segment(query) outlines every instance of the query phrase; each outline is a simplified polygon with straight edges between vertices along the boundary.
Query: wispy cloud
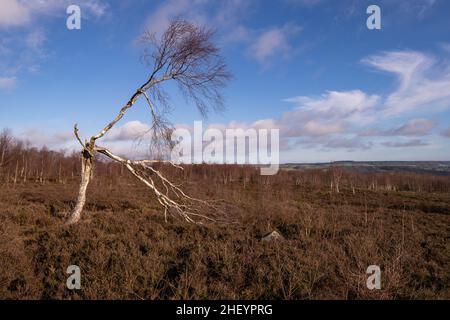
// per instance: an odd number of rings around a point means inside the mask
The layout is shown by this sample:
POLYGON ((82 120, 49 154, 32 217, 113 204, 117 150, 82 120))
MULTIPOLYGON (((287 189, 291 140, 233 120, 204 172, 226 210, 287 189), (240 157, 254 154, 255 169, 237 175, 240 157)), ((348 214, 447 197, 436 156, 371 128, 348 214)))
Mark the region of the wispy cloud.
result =
POLYGON ((181 17, 197 24, 209 26, 217 31, 219 40, 223 46, 238 43, 244 47, 243 53, 245 53, 265 68, 269 67, 275 59, 291 57, 297 50, 292 44, 292 39, 302 31, 302 27, 292 22, 279 26, 269 26, 259 30, 250 28, 242 24, 242 19, 250 14, 252 3, 247 1, 239 0, 231 0, 216 2, 208 0, 169 0, 157 7, 147 19, 144 28, 154 33, 157 37, 161 36, 173 18, 181 17))
POLYGON ((177 0, 169 0, 158 7, 148 18, 146 23, 145 28, 156 34, 159 38, 161 36, 165 29, 169 26, 170 20, 174 18, 183 14, 185 18, 193 18, 194 13, 193 9, 203 2, 201 1, 177 0))
POLYGON ((266 67, 270 65, 274 58, 287 58, 293 54, 295 49, 291 44, 291 38, 297 35, 302 31, 302 27, 294 23, 289 23, 281 27, 274 27, 264 31, 259 35, 250 47, 250 53, 258 62, 266 67))
MULTIPOLYGON (((69 5, 73 4, 73 1, 67 0, 43 0, 39 1, 7 0, 2 0, 0 3, 0 28, 7 28, 25 26, 42 16, 55 15, 61 16, 66 14, 65 10, 69 5)), ((102 0, 84 0, 78 4, 81 8, 86 17, 92 16, 99 17, 105 14, 108 7, 106 1, 102 0)))
POLYGON ((46 37, 45 33, 42 29, 38 28, 31 31, 23 31, 20 35, 4 37, 0 43, 0 77, 2 80, 0 86, 0 90, 12 90, 17 87, 18 79, 22 74, 30 72, 35 72, 39 70, 41 63, 47 58, 48 53, 45 47, 46 37))
POLYGON ((27 7, 17 0, 2 0, 0 3, 0 28, 21 26, 22 25, 29 23, 30 19, 30 13, 27 7))
POLYGON ((405 148, 414 147, 427 146, 430 144, 419 139, 415 139, 413 140, 412 140, 404 142, 394 142, 390 141, 381 143, 386 147, 393 148, 405 148))
POLYGON ((228 34, 233 30, 237 29, 239 25, 238 21, 241 16, 245 15, 246 10, 250 5, 249 1, 239 0, 226 0, 218 2, 207 0, 168 0, 156 7, 145 23, 144 28, 153 32, 159 37, 167 27, 172 19, 177 17, 181 17, 195 23, 217 28, 219 32, 228 34))
POLYGON ((36 127, 27 127, 17 132, 17 137, 21 140, 33 147, 41 148, 46 147, 53 150, 65 150, 69 152, 76 150, 78 147, 74 138, 73 133, 69 131, 65 132, 54 133, 50 133, 46 130, 42 128, 36 127))
POLYGON ((329 91, 318 97, 312 97, 302 96, 286 99, 285 101, 293 103, 298 107, 294 110, 286 113, 282 116, 282 122, 292 128, 304 128, 302 129, 290 129, 289 131, 293 136, 305 134, 310 135, 321 135, 341 132, 355 125, 362 125, 372 121, 375 109, 381 97, 375 95, 369 95, 359 90, 342 92, 334 91, 329 91))
POLYGON ((427 107, 427 112, 437 107, 450 107, 450 72, 449 67, 443 68, 432 57, 419 52, 411 51, 393 51, 371 56, 363 60, 364 63, 373 67, 378 70, 394 74, 398 79, 399 85, 397 89, 387 97, 384 106, 384 112, 386 116, 396 116, 403 113, 417 111, 422 111, 421 109, 427 107))
POLYGON ((130 121, 120 126, 112 128, 105 137, 104 141, 132 141, 140 138, 144 138, 150 134, 151 128, 148 124, 138 121, 130 121))
MULTIPOLYGON (((38 1, 16 0, 0 0, 0 30, 2 33, 0 39, 0 77, 2 80, 0 86, 0 90, 10 90, 16 87, 18 80, 23 73, 32 72, 39 70, 41 62, 48 56, 48 50, 45 45, 47 38, 46 20, 61 17, 66 15, 66 8, 74 1, 66 0, 44 0, 38 1)), ((84 0, 77 4, 81 7, 83 18, 100 17, 106 13, 108 6, 106 0, 84 0)))
POLYGON ((398 127, 393 128, 385 130, 379 129, 372 129, 364 130, 358 135, 363 136, 423 136, 431 134, 432 130, 436 125, 433 121, 425 119, 413 119, 398 127))

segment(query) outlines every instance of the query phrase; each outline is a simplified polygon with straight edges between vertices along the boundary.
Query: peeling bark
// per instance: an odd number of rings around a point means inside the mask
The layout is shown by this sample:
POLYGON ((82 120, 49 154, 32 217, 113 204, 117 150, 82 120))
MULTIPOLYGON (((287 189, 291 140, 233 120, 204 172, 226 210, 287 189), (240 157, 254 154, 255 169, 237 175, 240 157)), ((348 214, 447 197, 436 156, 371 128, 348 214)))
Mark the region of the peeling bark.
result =
POLYGON ((82 153, 82 162, 81 181, 76 206, 70 214, 67 223, 70 224, 76 223, 80 220, 81 216, 86 200, 86 191, 92 176, 93 159, 93 155, 86 149, 82 153))

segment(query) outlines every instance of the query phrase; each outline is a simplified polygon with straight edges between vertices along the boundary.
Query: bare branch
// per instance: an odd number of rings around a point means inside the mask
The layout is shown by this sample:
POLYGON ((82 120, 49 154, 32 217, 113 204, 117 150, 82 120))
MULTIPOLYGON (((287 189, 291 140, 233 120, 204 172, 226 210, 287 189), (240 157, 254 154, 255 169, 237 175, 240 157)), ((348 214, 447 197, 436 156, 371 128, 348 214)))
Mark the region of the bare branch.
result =
POLYGON ((135 161, 123 158, 114 154, 106 148, 98 147, 96 151, 123 165, 138 179, 154 192, 158 201, 165 210, 165 217, 168 212, 178 215, 188 222, 199 224, 203 223, 196 219, 201 219, 209 221, 216 221, 214 218, 201 214, 195 206, 195 203, 213 208, 213 206, 206 201, 194 198, 187 195, 177 186, 162 175, 161 172, 150 166, 148 164, 156 162, 152 161, 146 160, 135 161), (165 192, 161 191, 157 186, 155 181, 150 175, 145 172, 146 168, 157 177, 162 185, 165 189, 165 192))
POLYGON ((207 114, 209 108, 220 110, 223 106, 223 98, 219 90, 227 83, 231 76, 226 67, 224 60, 219 54, 219 50, 211 41, 214 35, 212 31, 204 28, 196 26, 184 20, 178 19, 172 21, 170 25, 163 35, 158 43, 153 35, 147 32, 144 40, 155 48, 154 53, 146 55, 147 64, 153 64, 154 68, 154 72, 164 71, 164 76, 170 77, 176 81, 181 91, 187 99, 195 103, 198 109, 203 115, 207 114))
POLYGON ((74 134, 76 138, 82 147, 85 148, 85 146, 82 141, 79 135, 79 131, 76 123, 74 126, 74 134))

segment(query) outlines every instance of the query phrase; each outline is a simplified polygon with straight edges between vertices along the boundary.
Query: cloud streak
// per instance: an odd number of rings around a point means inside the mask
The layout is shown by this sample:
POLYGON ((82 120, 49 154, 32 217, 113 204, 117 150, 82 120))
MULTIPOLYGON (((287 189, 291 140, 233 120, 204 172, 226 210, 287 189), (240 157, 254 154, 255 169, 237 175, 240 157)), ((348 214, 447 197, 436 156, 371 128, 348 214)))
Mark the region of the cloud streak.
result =
POLYGON ((413 139, 415 140, 412 140, 404 142, 390 142, 392 141, 382 143, 383 146, 391 148, 401 148, 418 147, 427 146, 430 144, 418 139, 413 139))
MULTIPOLYGON (((28 25, 34 20, 44 15, 58 15, 60 16, 66 14, 65 10, 69 5, 73 4, 73 1, 67 0, 55 0, 33 1, 9 0, 2 0, 0 3, 0 28, 5 28, 20 27, 28 25)), ((84 0, 79 5, 84 13, 90 16, 99 17, 104 15, 108 7, 104 0, 84 0)))
POLYGON ((294 53, 295 49, 291 44, 291 39, 302 31, 302 27, 293 23, 289 23, 281 27, 273 27, 261 33, 249 48, 250 55, 263 66, 268 67, 274 59, 275 57, 279 58, 281 57, 285 59, 289 57, 294 53))
POLYGON ((359 90, 342 92, 336 91, 329 91, 318 97, 301 96, 285 99, 286 102, 290 102, 297 106, 295 110, 284 113, 278 122, 281 127, 286 128, 287 135, 292 137, 299 136, 321 136, 344 132, 356 126, 373 121, 373 114, 380 99, 378 95, 369 95, 359 90))
MULTIPOLYGON (((66 15, 66 8, 73 2, 69 0, 46 0, 38 1, 16 0, 0 0, 0 30, 2 33, 0 40, 0 91, 13 90, 17 84, 17 79, 23 72, 34 72, 39 69, 41 63, 47 57, 48 53, 45 47, 46 39, 46 35, 45 24, 41 22, 45 19, 62 17, 66 15)), ((95 17, 100 17, 104 15, 108 7, 105 0, 85 0, 79 3, 84 18, 95 17)))
MULTIPOLYGON (((450 107, 450 72, 448 66, 444 68, 432 57, 419 52, 411 51, 395 51, 391 52, 386 52, 363 59, 362 62, 380 71, 386 72, 395 75, 398 80, 398 88, 385 99, 383 111, 386 116, 397 116, 408 112, 423 111, 423 107, 434 104, 434 108, 439 107, 450 107)), ((430 111, 429 107, 426 111, 430 111)))
POLYGON ((170 0, 159 5, 147 19, 144 28, 154 33, 158 37, 160 37, 169 24, 170 20, 180 17, 200 25, 206 25, 217 30, 220 41, 223 46, 238 44, 246 48, 242 52, 264 67, 265 69, 271 66, 276 59, 283 58, 288 58, 298 51, 296 47, 292 45, 292 39, 302 31, 302 27, 292 22, 279 26, 270 26, 260 29, 252 29, 240 24, 240 18, 251 13, 250 7, 255 4, 248 1, 240 0, 229 0, 217 2, 209 0, 170 0))
POLYGON ((436 126, 434 122, 430 120, 424 119, 413 119, 398 127, 386 130, 376 129, 371 129, 363 131, 358 135, 363 136, 367 137, 372 136, 423 136, 431 134, 432 130, 436 126))

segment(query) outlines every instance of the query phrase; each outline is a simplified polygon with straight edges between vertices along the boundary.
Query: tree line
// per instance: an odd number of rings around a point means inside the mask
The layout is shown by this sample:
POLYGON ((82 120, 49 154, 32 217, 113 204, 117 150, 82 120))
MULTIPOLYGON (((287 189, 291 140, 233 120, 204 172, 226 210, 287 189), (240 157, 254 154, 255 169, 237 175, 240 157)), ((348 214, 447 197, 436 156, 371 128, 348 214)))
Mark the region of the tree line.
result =
MULTIPOLYGON (((80 161, 80 156, 78 152, 67 153, 63 151, 57 151, 51 150, 46 147, 38 148, 24 141, 13 136, 10 129, 3 129, 0 133, 0 184, 13 185, 31 183, 37 183, 41 184, 52 183, 66 184, 74 180, 78 180, 80 173, 79 163, 80 161)), ((107 162, 100 162, 96 168, 98 176, 116 175, 120 175, 122 170, 119 167, 107 162)))
MULTIPOLYGON (((450 192, 450 177, 415 173, 359 173, 333 164, 329 168, 301 170, 281 170, 276 176, 260 176, 258 168, 251 166, 202 164, 204 165, 183 165, 184 169, 181 173, 169 166, 164 169, 167 175, 183 181, 197 182, 202 181, 226 187, 240 186, 246 188, 251 188, 258 185, 270 188, 283 188, 288 185, 294 188, 323 188, 335 193, 346 191, 355 193, 361 190, 367 190, 393 192, 398 191, 429 192, 450 192)), ((41 184, 54 183, 61 184, 78 183, 81 175, 79 163, 81 156, 79 152, 68 152, 51 150, 46 147, 38 148, 13 136, 10 130, 4 129, 0 134, 0 186, 13 186, 25 184, 41 184)), ((135 179, 119 164, 103 159, 99 159, 94 168, 94 183, 113 185, 134 183, 135 179)))

